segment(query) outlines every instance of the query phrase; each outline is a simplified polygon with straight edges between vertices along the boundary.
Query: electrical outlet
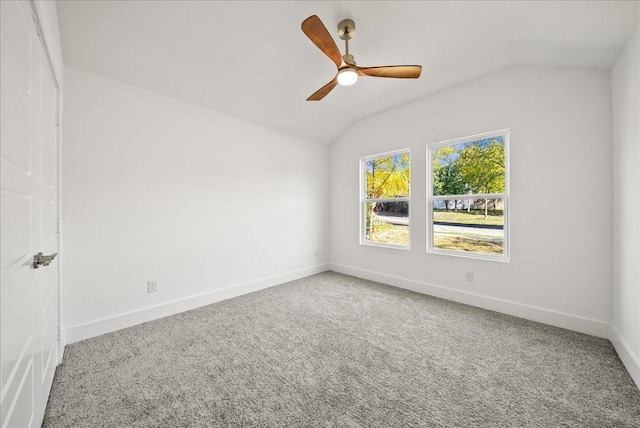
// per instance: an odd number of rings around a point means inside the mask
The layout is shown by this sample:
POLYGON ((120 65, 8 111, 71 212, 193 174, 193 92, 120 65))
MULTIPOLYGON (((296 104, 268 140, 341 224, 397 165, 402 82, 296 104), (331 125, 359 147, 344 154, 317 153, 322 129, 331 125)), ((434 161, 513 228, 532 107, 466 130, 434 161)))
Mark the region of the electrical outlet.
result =
POLYGON ((157 292, 157 288, 158 284, 156 283, 159 281, 155 280, 149 280, 147 283, 148 293, 152 293, 157 292))
POLYGON ((475 281, 474 280, 474 273, 471 271, 465 271, 465 280, 471 282, 475 281))

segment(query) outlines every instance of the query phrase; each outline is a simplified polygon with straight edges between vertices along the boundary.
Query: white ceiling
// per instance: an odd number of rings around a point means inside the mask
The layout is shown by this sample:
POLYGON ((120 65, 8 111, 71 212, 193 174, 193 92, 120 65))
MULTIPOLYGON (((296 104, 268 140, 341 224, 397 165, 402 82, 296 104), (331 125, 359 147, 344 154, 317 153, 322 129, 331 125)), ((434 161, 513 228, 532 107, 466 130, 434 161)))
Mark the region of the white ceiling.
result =
POLYGON ((639 22, 639 1, 515 1, 511 2, 487 1, 198 1, 58 1, 58 10, 64 61, 68 64, 143 88, 314 141, 330 144, 351 125, 359 119, 512 66, 531 65, 609 69, 639 22), (352 87, 338 87, 320 102, 306 102, 306 98, 334 77, 335 65, 310 42, 300 29, 301 21, 313 14, 318 15, 334 37, 341 51, 345 48, 336 35, 337 22, 346 17, 356 21, 356 34, 349 49, 360 66, 419 64, 424 67, 419 80, 362 78, 352 87))

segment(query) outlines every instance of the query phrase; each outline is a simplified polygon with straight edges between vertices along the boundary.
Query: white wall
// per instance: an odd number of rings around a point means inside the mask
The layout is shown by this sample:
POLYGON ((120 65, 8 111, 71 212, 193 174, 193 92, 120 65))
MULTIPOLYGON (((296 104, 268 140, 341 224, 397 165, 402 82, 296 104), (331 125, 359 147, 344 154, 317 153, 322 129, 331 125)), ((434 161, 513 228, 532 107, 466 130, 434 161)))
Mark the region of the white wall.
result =
POLYGON ((70 342, 324 270, 328 254, 328 147, 127 85, 72 67, 65 67, 64 220, 65 252, 64 289, 64 325, 70 342), (159 292, 147 294, 147 280, 158 279, 159 292))
POLYGON ((608 336, 612 310, 612 177, 611 106, 609 74, 605 72, 544 68, 514 68, 454 88, 360 121, 341 137, 331 148, 331 267, 335 270, 604 337, 608 336), (426 144, 510 127, 511 205, 511 263, 505 263, 430 254, 426 253, 426 144), (412 165, 411 250, 398 250, 359 245, 359 157, 405 147, 411 147, 412 165), (464 270, 475 272, 475 282, 464 281, 464 270))
POLYGON ((634 378, 636 383, 640 386, 640 194, 640 110, 639 106, 640 94, 639 86, 640 74, 639 58, 640 54, 639 31, 637 28, 612 70, 613 164, 614 221, 613 274, 614 281, 613 300, 613 324, 614 336, 612 340, 621 358, 634 378))

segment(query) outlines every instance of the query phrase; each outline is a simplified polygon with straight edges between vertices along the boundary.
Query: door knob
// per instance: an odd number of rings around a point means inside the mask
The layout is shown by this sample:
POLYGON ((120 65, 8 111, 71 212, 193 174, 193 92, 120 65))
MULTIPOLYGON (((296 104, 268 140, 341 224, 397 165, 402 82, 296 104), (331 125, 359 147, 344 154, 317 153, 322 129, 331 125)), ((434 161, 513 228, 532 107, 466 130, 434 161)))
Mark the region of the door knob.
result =
POLYGON ((42 252, 40 252, 34 256, 34 260, 33 265, 34 269, 38 269, 40 265, 44 266, 48 266, 54 259, 57 255, 57 253, 53 253, 53 254, 48 256, 44 256, 42 252))

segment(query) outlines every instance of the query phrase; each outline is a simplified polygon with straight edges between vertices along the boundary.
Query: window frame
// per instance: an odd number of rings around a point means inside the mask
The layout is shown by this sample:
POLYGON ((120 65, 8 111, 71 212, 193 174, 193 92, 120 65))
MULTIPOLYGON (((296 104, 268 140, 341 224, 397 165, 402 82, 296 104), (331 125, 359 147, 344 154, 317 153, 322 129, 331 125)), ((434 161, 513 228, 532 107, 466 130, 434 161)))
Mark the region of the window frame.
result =
POLYGON ((410 166, 412 161, 410 148, 405 148, 371 155, 364 156, 360 158, 360 176, 359 191, 360 195, 359 202, 359 223, 360 245, 405 250, 411 250, 411 207, 412 179, 413 171, 411 170, 409 174, 409 197, 383 198, 367 198, 366 185, 367 187, 366 168, 367 162, 373 159, 395 156, 401 154, 407 153, 409 157, 410 166), (366 224, 366 208, 367 203, 376 203, 379 202, 408 202, 408 232, 409 242, 407 245, 386 243, 381 243, 367 240, 365 228, 366 224))
POLYGON ((510 229, 510 159, 509 155, 510 135, 510 128, 498 130, 427 144, 426 156, 427 168, 427 186, 426 211, 427 215, 426 234, 426 252, 432 254, 505 262, 510 262, 510 240, 511 236, 510 229), (441 147, 490 138, 504 135, 505 181, 505 188, 503 193, 491 193, 456 195, 433 195, 433 161, 432 156, 433 150, 441 147), (434 247, 433 226, 433 205, 435 201, 454 199, 462 200, 475 199, 503 199, 503 255, 496 255, 443 249, 434 247))

